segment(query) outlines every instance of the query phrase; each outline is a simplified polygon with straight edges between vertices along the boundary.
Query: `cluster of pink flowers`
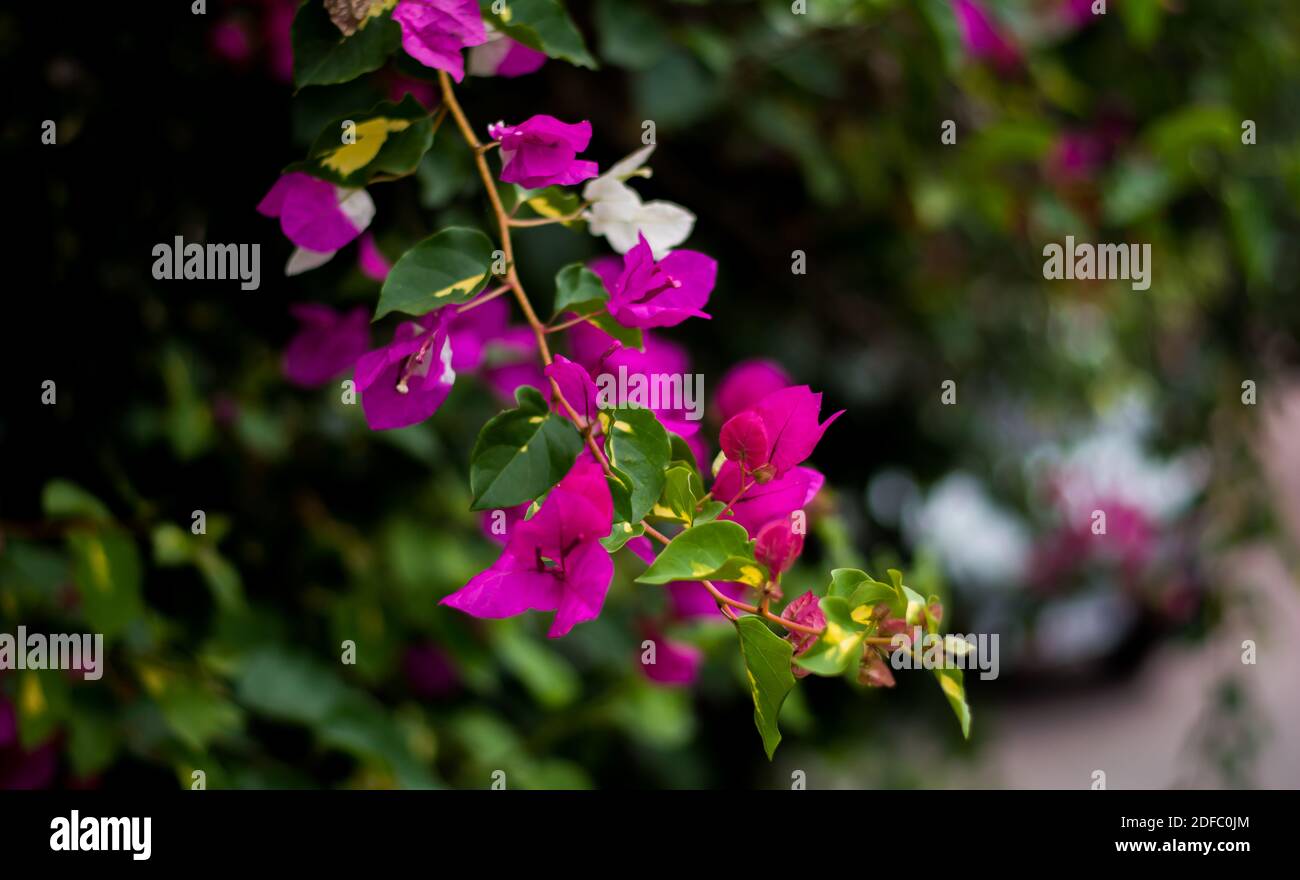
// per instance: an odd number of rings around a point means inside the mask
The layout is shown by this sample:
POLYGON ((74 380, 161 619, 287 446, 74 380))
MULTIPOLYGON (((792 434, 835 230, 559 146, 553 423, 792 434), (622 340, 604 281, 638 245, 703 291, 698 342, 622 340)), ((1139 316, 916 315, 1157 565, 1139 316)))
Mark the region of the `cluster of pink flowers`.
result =
MULTIPOLYGON (((505 398, 522 385, 551 389, 553 410, 587 432, 590 444, 534 510, 525 504, 504 512, 506 529, 490 529, 504 545, 499 559, 441 602, 479 618, 507 618, 530 610, 554 612, 548 636, 559 637, 600 614, 613 577, 613 559, 601 542, 610 535, 616 514, 604 463, 611 441, 600 432, 596 380, 605 373, 633 376, 686 375, 690 366, 686 352, 657 333, 692 318, 704 318, 717 278, 717 261, 697 251, 664 247, 690 230, 679 223, 669 234, 659 229, 655 248, 640 228, 621 253, 591 260, 590 268, 606 287, 608 315, 621 326, 641 331, 642 345, 632 348, 578 316, 563 316, 566 354, 556 354, 541 370, 532 327, 510 325, 504 298, 443 307, 398 325, 390 342, 371 350, 365 310, 338 313, 322 305, 301 305, 292 311, 302 326, 284 353, 284 373, 295 384, 316 387, 352 371, 368 425, 377 430, 405 427, 428 419, 448 397, 458 372, 475 372, 505 398)), ((823 475, 804 464, 840 412, 821 420, 821 395, 794 383, 780 367, 766 360, 739 364, 721 382, 712 407, 724 458, 713 479, 709 495, 722 508, 717 517, 740 524, 754 540, 755 559, 769 570, 768 594, 780 598, 779 582, 804 549, 804 511, 824 485, 823 475)), ((302 271, 320 264, 355 239, 360 239, 359 268, 369 277, 382 281, 390 265, 367 232, 375 209, 364 189, 347 189, 299 172, 281 176, 257 209, 278 221, 297 249, 287 272, 302 271)), ((393 11, 407 54, 459 81, 466 72, 461 50, 490 48, 491 58, 470 59, 470 68, 509 76, 535 69, 540 60, 484 26, 476 0, 401 0, 393 11)), ((547 115, 535 115, 519 124, 492 124, 487 132, 499 151, 499 181, 530 189, 581 184, 599 177, 597 164, 581 157, 592 139, 590 122, 566 123, 547 115)), ((721 609, 706 587, 694 581, 667 584, 668 617, 641 624, 659 647, 656 663, 641 667, 655 681, 679 685, 693 680, 701 659, 698 649, 662 637, 668 625, 691 618, 723 619, 721 609)), ((681 401, 661 400, 651 406, 661 424, 689 444, 707 480, 712 451, 681 401)), ((602 193, 628 202, 622 175, 634 173, 649 151, 642 151, 612 169, 588 199, 597 202, 602 193)), ((821 614, 810 592, 787 608, 787 619, 815 627, 821 614)), ((649 539, 636 537, 626 547, 649 564, 655 559, 649 539)), ((741 600, 754 588, 741 583, 719 583, 716 590, 741 600)), ((816 637, 792 630, 796 651, 806 650, 816 637)), ((680 208, 673 222, 694 217, 680 208)))

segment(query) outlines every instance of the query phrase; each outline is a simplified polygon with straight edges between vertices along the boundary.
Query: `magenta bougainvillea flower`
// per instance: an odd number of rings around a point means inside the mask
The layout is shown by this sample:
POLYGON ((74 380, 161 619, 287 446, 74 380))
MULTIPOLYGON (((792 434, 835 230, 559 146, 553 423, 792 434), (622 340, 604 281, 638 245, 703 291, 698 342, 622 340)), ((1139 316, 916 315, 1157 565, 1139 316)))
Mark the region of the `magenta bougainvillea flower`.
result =
POLYGON ((298 304, 290 308, 291 313, 301 324, 300 330, 291 340, 286 348, 282 361, 283 372, 288 380, 301 387, 317 387, 352 369, 358 358, 365 353, 370 344, 369 317, 366 309, 362 306, 341 314, 321 304, 298 304))
MULTIPOLYGON (((671 612, 675 618, 684 620, 697 618, 714 619, 721 621, 726 620, 716 601, 701 583, 687 581, 667 583, 671 612)), ((749 587, 739 582, 714 582, 715 588, 730 598, 742 601, 750 591, 749 587)))
POLYGON ((459 83, 464 77, 464 64, 461 49, 484 44, 488 39, 477 0, 400 0, 391 16, 401 27, 402 45, 407 53, 425 66, 445 71, 459 83))
POLYGON ((297 247, 286 268, 286 274, 293 275, 319 266, 331 259, 336 251, 356 238, 369 227, 375 213, 375 205, 365 190, 339 187, 301 172, 291 172, 280 177, 257 206, 257 211, 265 216, 278 218, 283 232, 297 247))
POLYGON ((535 356, 534 347, 535 343, 530 331, 526 339, 518 336, 509 324, 509 307, 507 301, 496 299, 464 312, 457 311, 450 320, 449 327, 453 341, 453 368, 458 372, 475 370, 484 363, 489 347, 496 344, 518 350, 520 356, 535 356))
MULTIPOLYGON (((791 601, 783 611, 780 617, 808 627, 819 629, 826 625, 825 616, 819 606, 819 599, 811 590, 791 601)), ((793 656, 798 657, 810 649, 817 640, 817 635, 791 630, 786 633, 786 638, 791 641, 794 647, 793 656)), ((796 665, 792 664, 792 671, 796 678, 806 677, 810 671, 796 665)))
POLYGON ((57 738, 51 738, 30 750, 23 747, 18 733, 17 714, 12 704, 0 693, 0 790, 24 790, 45 788, 52 784, 58 768, 59 742, 57 738))
MULTIPOLYGON (((690 360, 684 348, 649 332, 643 334, 643 351, 625 346, 601 330, 588 323, 580 323, 567 332, 571 358, 583 366, 593 378, 606 374, 616 378, 624 371, 630 383, 636 375, 649 382, 656 376, 685 375, 690 371, 690 360)), ((685 438, 689 444, 700 431, 701 421, 688 417, 685 401, 661 401, 651 408, 667 430, 685 438)), ((697 452, 697 461, 709 460, 697 452)), ((592 270, 602 261, 593 261, 592 270)))
POLYGON ((547 384, 536 359, 535 337, 529 327, 509 324, 509 304, 503 299, 494 299, 466 311, 456 311, 448 322, 452 346, 452 368, 457 373, 475 372, 504 403, 513 405, 515 388, 525 384, 541 389, 547 384))
POLYGON ((953 7, 963 44, 968 54, 976 60, 989 62, 1001 71, 1006 72, 1016 69, 1020 60, 1020 51, 999 29, 990 15, 974 0, 952 0, 953 7))
POLYGON ((343 204, 349 194, 359 191, 345 189, 301 172, 291 172, 280 177, 257 206, 257 211, 265 216, 279 218, 284 235, 297 246, 318 252, 335 251, 359 236, 373 218, 373 202, 369 201, 369 210, 358 213, 350 210, 352 206, 343 204))
POLYGON ((788 570, 802 552, 804 544, 804 535, 794 530, 792 516, 770 521, 760 529, 755 538, 755 559, 767 566, 773 578, 779 577, 783 573, 788 570))
POLYGON ((792 386, 767 395, 750 409, 734 416, 722 427, 723 449, 731 441, 735 455, 745 457, 744 470, 760 484, 781 476, 810 456, 827 429, 845 410, 836 411, 823 423, 818 423, 822 394, 811 392, 808 386, 792 386))
POLYGON ((369 232, 360 237, 358 253, 358 267, 364 275, 372 280, 381 282, 385 280, 391 268, 391 263, 379 249, 373 237, 369 232))
POLYGON ((1080 27, 1090 22, 1096 18, 1092 10, 1095 0, 1061 0, 1060 4, 1057 9, 1060 17, 1069 25, 1080 27))
POLYGON ((692 684, 696 679, 704 658, 703 652, 697 647, 668 639, 656 630, 650 628, 646 633, 646 639, 653 642, 655 647, 653 663, 644 662, 644 650, 638 655, 639 665, 644 675, 650 680, 656 683, 669 686, 686 686, 692 684))
MULTIPOLYGON (((719 608, 716 601, 701 583, 689 581, 676 581, 664 585, 669 597, 672 616, 679 620, 704 618, 722 621, 726 619, 719 608)), ((649 566, 655 559, 654 547, 649 538, 639 537, 628 541, 625 546, 649 566)), ((715 582, 714 587, 730 598, 740 600, 744 598, 750 589, 747 585, 733 582, 715 582)))
POLYGON ((238 68, 246 67, 253 56, 252 42, 248 33, 240 22, 232 18, 216 22, 212 28, 209 38, 209 44, 214 54, 219 58, 238 68))
POLYGON ((540 390, 547 385, 541 367, 536 363, 525 361, 514 363, 506 363, 486 368, 482 374, 482 378, 505 405, 513 405, 516 389, 526 385, 540 390))
POLYGON ((499 142, 503 165, 500 180, 506 183, 515 183, 532 190, 554 185, 573 185, 598 175, 598 167, 595 162, 577 159, 576 155, 587 148, 592 131, 589 121, 569 125, 547 115, 536 115, 517 125, 495 124, 489 126, 489 137, 499 142))
POLYGON ((719 383, 715 398, 715 406, 720 421, 725 422, 738 413, 751 407, 770 393, 792 385, 793 381, 787 372, 773 360, 753 359, 738 363, 727 372, 719 383))
POLYGON ((723 425, 720 436, 720 444, 723 452, 728 460, 735 462, 747 473, 752 473, 757 469, 767 464, 770 458, 771 444, 762 418, 753 409, 735 415, 723 425))
POLYGON ((416 696, 428 699, 436 699, 454 695, 460 688, 461 680, 453 659, 442 648, 430 643, 411 645, 402 656, 402 668, 408 685, 416 696))
POLYGON ((547 636, 554 638, 567 634, 575 624, 596 618, 601 609, 613 574, 613 562, 599 540, 609 534, 613 513, 612 500, 602 468, 588 455, 584 455, 550 492, 534 517, 515 525, 501 557, 493 565, 470 580, 462 589, 444 598, 441 603, 481 618, 505 618, 531 610, 556 612, 547 636))
POLYGON ((512 78, 533 73, 542 67, 547 57, 544 53, 526 46, 504 35, 490 33, 487 42, 470 50, 469 57, 469 72, 476 76, 497 76, 512 78))
POLYGON ((695 251, 675 250, 657 262, 644 235, 638 235, 638 243, 624 255, 622 268, 616 276, 610 279, 607 262, 600 263, 600 272, 610 294, 608 309, 615 319, 624 326, 645 328, 674 326, 691 317, 711 318, 702 309, 707 304, 716 280, 717 263, 711 257, 695 251))
POLYGON ((428 314, 418 322, 403 322, 396 330, 393 341, 386 346, 363 355, 356 363, 355 380, 368 426, 375 430, 400 428, 421 422, 433 414, 450 393, 455 377, 452 361, 452 349, 446 309, 428 314))
POLYGON ((394 103, 399 103, 409 94, 426 108, 433 108, 438 101, 436 85, 426 80, 417 79, 394 72, 389 72, 386 77, 388 99, 394 103))
MULTIPOLYGON (((556 382, 564 398, 585 423, 595 422, 597 414, 597 388, 586 368, 558 354, 544 372, 546 377, 556 382)), ((566 418, 572 418, 567 408, 563 407, 552 394, 552 406, 566 418)))
POLYGON ((482 531, 489 538, 504 546, 508 541, 511 533, 515 525, 524 520, 530 503, 523 504, 497 510, 487 510, 482 513, 480 519, 482 531))
POLYGON ((742 475, 740 467, 730 460, 722 466, 713 487, 713 497, 725 503, 740 496, 723 518, 733 519, 741 525, 754 537, 762 527, 773 520, 789 518, 790 514, 809 505, 824 483, 824 476, 811 468, 797 467, 767 483, 759 484, 742 475))

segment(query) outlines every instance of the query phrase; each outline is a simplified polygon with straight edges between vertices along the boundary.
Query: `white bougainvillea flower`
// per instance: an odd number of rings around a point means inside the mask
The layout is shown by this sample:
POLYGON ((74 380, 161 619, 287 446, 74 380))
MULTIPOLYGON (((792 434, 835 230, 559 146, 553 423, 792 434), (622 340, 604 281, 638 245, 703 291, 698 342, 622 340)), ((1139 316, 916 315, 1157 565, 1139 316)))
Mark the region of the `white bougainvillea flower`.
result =
POLYGON ((632 177, 649 176, 649 169, 643 169, 643 164, 655 148, 650 144, 612 166, 606 173, 587 183, 581 195, 591 205, 584 214, 592 234, 606 237, 611 247, 623 255, 638 244, 638 232, 645 237, 656 257, 661 257, 668 251, 688 238, 694 226, 695 215, 681 205, 661 200, 646 202, 625 182, 632 177))

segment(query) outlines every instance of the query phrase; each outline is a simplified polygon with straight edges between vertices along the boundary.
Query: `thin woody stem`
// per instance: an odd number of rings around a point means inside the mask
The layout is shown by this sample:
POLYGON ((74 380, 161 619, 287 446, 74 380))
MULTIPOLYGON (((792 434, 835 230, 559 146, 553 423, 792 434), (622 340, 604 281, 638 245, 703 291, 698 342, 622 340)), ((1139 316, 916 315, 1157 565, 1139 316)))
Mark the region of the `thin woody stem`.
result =
MULTIPOLYGON (((439 78, 444 104, 454 119, 463 138, 472 150, 477 168, 487 193, 497 222, 502 249, 507 265, 506 284, 513 292, 527 323, 533 331, 541 357, 546 367, 553 363, 544 326, 538 318, 522 286, 515 268, 509 216, 505 209, 488 165, 482 143, 477 138, 455 95, 449 75, 444 71, 439 71, 439 78)), ((586 422, 565 399, 556 380, 552 377, 551 384, 554 395, 580 429, 585 430, 586 422)))
MULTIPOLYGON (((471 150, 498 226, 499 237, 507 265, 503 288, 511 291, 536 339, 539 354, 545 366, 550 366, 553 359, 547 340, 547 328, 539 319, 518 277, 514 261, 513 247, 510 230, 512 225, 542 225, 513 220, 504 207, 486 159, 486 154, 496 143, 485 145, 479 141, 457 99, 448 73, 439 71, 439 79, 444 105, 454 120, 464 140, 471 150)), ((593 435, 593 425, 581 416, 565 398, 556 379, 550 381, 554 397, 572 419, 607 476, 612 475, 611 465, 593 435)), ((711 581, 703 580, 702 584, 718 604, 724 614, 734 621, 733 608, 751 614, 760 614, 759 607, 732 598, 724 594, 711 581)), ((764 606, 760 615, 789 629, 819 636, 822 631, 780 618, 764 606)), ((643 520, 644 531, 664 545, 668 544, 670 539, 643 520)), ((745 486, 731 503, 735 503, 750 486, 745 486)), ((495 290, 491 296, 500 295, 495 290)))
POLYGON ((597 311, 568 320, 560 324, 548 326, 546 329, 547 334, 558 332, 572 327, 598 316, 601 313, 597 311))
POLYGON ((457 310, 457 314, 462 314, 478 307, 497 298, 503 294, 509 292, 511 289, 509 285, 502 285, 493 290, 488 293, 482 295, 470 302, 460 306, 457 310))
POLYGON ((520 228, 536 227, 573 222, 582 219, 582 212, 579 211, 574 213, 557 217, 518 219, 511 219, 509 224, 513 227, 520 228))

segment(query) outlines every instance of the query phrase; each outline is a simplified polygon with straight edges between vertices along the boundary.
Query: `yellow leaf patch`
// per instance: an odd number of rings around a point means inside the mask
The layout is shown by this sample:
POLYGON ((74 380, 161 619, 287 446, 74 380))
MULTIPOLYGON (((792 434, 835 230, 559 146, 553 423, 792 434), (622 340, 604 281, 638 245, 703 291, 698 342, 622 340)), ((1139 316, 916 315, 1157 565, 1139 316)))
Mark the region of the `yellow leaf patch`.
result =
POLYGON ((366 166, 375 159, 391 132, 400 132, 410 126, 411 120, 377 117, 357 124, 355 128, 355 142, 343 144, 318 158, 323 166, 343 175, 349 175, 366 166))

